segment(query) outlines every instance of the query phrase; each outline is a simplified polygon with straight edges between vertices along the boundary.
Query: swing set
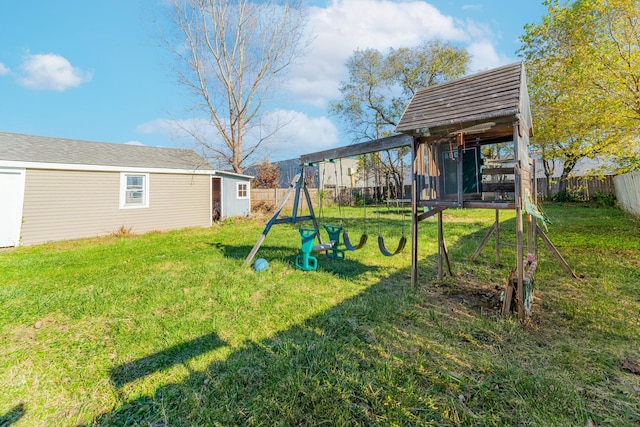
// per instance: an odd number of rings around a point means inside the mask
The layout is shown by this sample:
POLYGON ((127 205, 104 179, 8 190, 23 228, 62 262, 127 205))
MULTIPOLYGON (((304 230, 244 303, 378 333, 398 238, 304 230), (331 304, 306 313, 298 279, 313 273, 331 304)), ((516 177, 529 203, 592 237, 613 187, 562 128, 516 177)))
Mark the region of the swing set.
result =
MULTIPOLYGON (((418 287, 418 263, 419 223, 433 216, 438 218, 438 280, 444 279, 444 265, 446 261, 449 274, 453 275, 444 235, 443 211, 450 208, 492 209, 496 210, 496 221, 472 258, 476 258, 491 237, 496 236, 496 263, 499 258, 499 210, 508 209, 515 210, 515 229, 516 263, 504 293, 503 315, 515 310, 522 321, 530 315, 535 271, 538 264, 538 239, 542 240, 560 263, 573 277, 577 277, 539 226, 540 213, 535 205, 537 193, 534 161, 529 154, 529 138, 534 135, 524 63, 515 63, 425 88, 417 91, 394 130, 399 134, 390 137, 304 155, 299 158, 302 165, 321 162, 325 159, 340 159, 404 147, 411 147, 411 286, 418 287), (513 158, 494 168, 483 157, 482 147, 493 144, 506 144, 513 148, 513 158)), ((380 229, 378 229, 378 246, 383 255, 392 256, 403 250, 407 240, 404 234, 396 250, 392 252, 386 248, 380 229)), ((272 224, 277 222, 278 209, 245 263, 249 262, 272 224)), ((297 194, 304 193, 312 210, 306 187, 298 182, 297 194)), ((346 248, 353 247, 343 229, 343 241, 350 242, 346 248)), ((296 222, 297 205, 296 201, 293 217, 289 221, 296 222)), ((314 230, 318 230, 317 219, 312 215, 314 230)), ((334 244, 340 241, 333 233, 334 244)))
MULTIPOLYGON (((352 244, 347 230, 344 225, 344 213, 339 190, 338 182, 342 183, 342 161, 339 157, 340 177, 338 181, 338 167, 335 159, 325 159, 315 162, 302 163, 298 173, 293 179, 271 218, 267 223, 261 235, 242 265, 249 266, 273 225, 285 223, 295 223, 312 220, 313 228, 303 227, 299 228, 301 239, 301 254, 296 256, 295 263, 296 267, 305 271, 317 270, 318 264, 318 258, 312 255, 313 252, 324 252, 329 259, 336 260, 344 260, 346 251, 355 251, 363 248, 368 241, 366 208, 366 196, 363 195, 363 232, 357 244, 352 244), (335 199, 337 200, 340 214, 339 224, 330 224, 324 223, 323 194, 319 192, 319 206, 320 220, 316 217, 305 178, 306 168, 320 166, 321 162, 334 164, 335 184, 335 199), (287 202, 292 195, 294 196, 292 215, 288 217, 281 217, 282 211, 287 202), (320 223, 330 239, 323 243, 320 231, 320 223), (304 201, 310 214, 300 215, 304 201)), ((381 229, 380 208, 376 200, 378 227, 378 244, 380 252, 385 256, 390 257, 401 253, 406 245, 406 239, 404 227, 404 214, 402 236, 397 248, 392 252, 386 249, 381 229)), ((325 167, 320 190, 324 190, 324 181, 325 167)), ((365 170, 365 181, 368 186, 368 174, 365 170)), ((375 185, 379 185, 378 179, 375 185)))

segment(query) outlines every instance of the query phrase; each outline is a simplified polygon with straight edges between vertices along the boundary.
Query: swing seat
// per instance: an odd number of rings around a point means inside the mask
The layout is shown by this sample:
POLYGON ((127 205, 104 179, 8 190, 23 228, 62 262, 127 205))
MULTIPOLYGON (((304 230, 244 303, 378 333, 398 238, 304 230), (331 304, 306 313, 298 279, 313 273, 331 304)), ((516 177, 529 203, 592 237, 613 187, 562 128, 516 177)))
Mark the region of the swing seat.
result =
POLYGON ((365 233, 361 235, 359 243, 355 246, 350 242, 350 239, 347 232, 345 230, 342 235, 345 248, 350 251, 354 251, 362 248, 366 243, 368 239, 368 235, 365 233))
POLYGON ((312 249, 313 252, 319 252, 331 249, 335 244, 335 241, 331 241, 327 243, 323 243, 316 245, 313 246, 312 249))
POLYGON ((393 252, 391 252, 385 248, 384 240, 381 234, 379 234, 378 237, 378 244, 380 252, 385 256, 388 257, 394 256, 403 251, 404 247, 406 246, 406 242, 407 240, 404 234, 402 236, 398 244, 398 245, 397 249, 393 252))

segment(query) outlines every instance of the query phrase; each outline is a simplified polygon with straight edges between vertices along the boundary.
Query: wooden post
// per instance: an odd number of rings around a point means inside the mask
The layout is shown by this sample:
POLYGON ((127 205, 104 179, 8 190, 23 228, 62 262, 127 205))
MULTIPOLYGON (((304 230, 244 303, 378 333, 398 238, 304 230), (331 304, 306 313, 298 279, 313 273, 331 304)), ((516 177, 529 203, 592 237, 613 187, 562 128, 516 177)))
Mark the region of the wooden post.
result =
POLYGON ((517 263, 516 271, 517 289, 517 301, 518 313, 521 321, 525 320, 526 314, 524 304, 524 259, 523 248, 524 244, 523 231, 523 219, 522 210, 523 202, 521 164, 521 153, 519 153, 519 136, 518 132, 519 124, 516 120, 514 124, 513 138, 514 142, 514 155, 515 165, 514 169, 515 185, 515 195, 516 227, 517 263))
MULTIPOLYGON (((532 181, 532 186, 533 200, 537 206, 538 198, 538 190, 536 172, 536 164, 535 159, 531 159, 532 181)), ((537 219, 534 219, 533 234, 533 245, 532 243, 534 260, 538 260, 538 244, 537 233, 535 229, 538 227, 538 223, 537 219)))
POLYGON ((495 252, 496 266, 500 266, 500 256, 499 252, 500 246, 500 235, 499 228, 500 230, 499 221, 499 211, 497 208, 495 211, 495 252))
POLYGON ((436 144, 429 144, 429 176, 434 177, 434 181, 435 187, 432 187, 430 194, 430 199, 436 199, 439 195, 443 194, 444 189, 442 182, 442 173, 439 166, 438 160, 438 156, 441 155, 441 151, 436 144))
POLYGON ((411 252, 411 285, 413 289, 417 288, 419 279, 418 274, 418 205, 420 187, 418 184, 418 178, 420 170, 421 169, 419 164, 424 162, 424 144, 420 142, 418 138, 414 138, 412 146, 412 191, 411 195, 412 201, 411 211, 412 215, 411 252))
POLYGON ((443 216, 441 211, 438 215, 438 280, 443 280, 444 276, 443 259, 444 255, 443 250, 444 246, 443 241, 444 240, 443 233, 443 216))
POLYGON ((502 309, 502 314, 505 318, 509 315, 510 311, 513 293, 514 289, 513 288, 513 282, 515 271, 511 271, 511 272, 507 281, 507 285, 505 291, 502 309))
POLYGON ((449 256, 448 249, 446 243, 446 241, 443 234, 442 241, 442 251, 444 255, 444 260, 446 261, 447 267, 450 277, 453 277, 453 273, 449 256))
POLYGON ((527 258, 530 254, 533 258, 534 254, 534 249, 535 231, 534 224, 533 226, 534 221, 532 215, 527 213, 526 217, 527 231, 527 258))
POLYGON ((456 161, 457 169, 457 195, 458 207, 461 208, 464 202, 464 184, 463 182, 464 178, 463 159, 464 155, 463 148, 464 135, 461 131, 458 135, 457 144, 457 163, 456 161))

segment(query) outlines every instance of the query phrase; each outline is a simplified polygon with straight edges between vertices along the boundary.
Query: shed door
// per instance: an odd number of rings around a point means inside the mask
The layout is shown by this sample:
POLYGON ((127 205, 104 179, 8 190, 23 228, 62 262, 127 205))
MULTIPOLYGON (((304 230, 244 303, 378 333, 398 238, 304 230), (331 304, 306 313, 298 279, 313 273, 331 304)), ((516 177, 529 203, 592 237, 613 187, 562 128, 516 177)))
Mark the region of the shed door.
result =
POLYGON ((222 192, 221 183, 222 179, 218 177, 213 177, 212 180, 212 216, 213 221, 217 221, 221 219, 222 211, 222 192))
POLYGON ((25 182, 25 169, 0 169, 0 247, 7 247, 16 246, 19 244, 21 229, 25 182))

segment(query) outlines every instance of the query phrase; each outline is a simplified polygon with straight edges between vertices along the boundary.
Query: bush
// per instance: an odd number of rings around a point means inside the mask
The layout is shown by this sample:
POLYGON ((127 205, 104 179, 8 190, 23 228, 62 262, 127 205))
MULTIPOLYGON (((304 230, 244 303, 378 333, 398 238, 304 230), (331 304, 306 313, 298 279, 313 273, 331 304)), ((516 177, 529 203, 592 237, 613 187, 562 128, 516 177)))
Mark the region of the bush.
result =
POLYGON ((252 202, 251 209, 252 213, 265 215, 274 213, 276 205, 274 201, 270 200, 260 200, 252 202))
POLYGON ((616 202, 616 198, 615 194, 608 194, 597 191, 591 198, 591 201, 596 203, 600 206, 605 207, 611 207, 615 206, 616 202))
POLYGON ((552 201, 557 202, 576 202, 580 201, 579 197, 574 193, 565 190, 560 192, 559 192, 552 197, 552 201))
POLYGON ((113 236, 118 238, 131 237, 136 235, 132 231, 132 227, 127 227, 124 225, 122 225, 110 234, 113 236))

